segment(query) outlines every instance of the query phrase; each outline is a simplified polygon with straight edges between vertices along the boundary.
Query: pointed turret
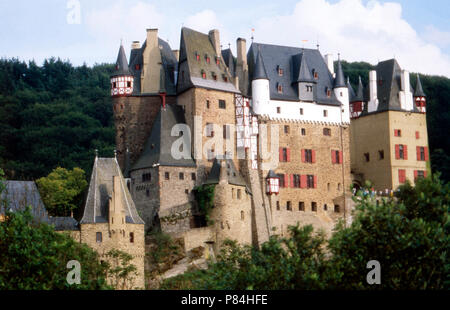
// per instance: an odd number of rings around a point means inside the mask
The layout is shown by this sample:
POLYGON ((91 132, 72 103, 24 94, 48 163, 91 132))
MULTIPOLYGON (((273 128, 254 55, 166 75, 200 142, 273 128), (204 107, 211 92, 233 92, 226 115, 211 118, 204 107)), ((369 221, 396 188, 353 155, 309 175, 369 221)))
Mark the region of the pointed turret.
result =
POLYGON ((346 87, 345 83, 345 79, 344 76, 340 59, 340 57, 339 56, 338 61, 336 75, 336 77, 334 81, 334 88, 346 87))
POLYGON ((363 85, 362 84, 361 77, 359 76, 358 88, 356 94, 355 100, 353 101, 358 101, 362 102, 364 97, 363 93, 364 93, 363 85))
POLYGON ((111 76, 111 96, 115 97, 120 96, 124 96, 131 95, 133 91, 133 85, 134 79, 129 69, 128 63, 123 45, 121 44, 118 55, 115 67, 115 70, 111 76))
POLYGON ((264 64, 261 54, 260 50, 259 49, 257 56, 254 73, 253 74, 253 80, 261 79, 265 79, 268 80, 268 77, 264 64))
POLYGON ((423 113, 426 113, 426 95, 423 90, 421 82, 418 74, 417 73, 417 77, 416 88, 414 94, 414 98, 415 104, 418 110, 423 113))
POLYGON ((348 90, 349 90, 349 98, 350 102, 353 102, 356 96, 356 95, 353 88, 350 83, 349 77, 347 77, 347 82, 346 82, 348 90))
POLYGON ((114 70, 113 76, 124 75, 131 75, 131 73, 129 69, 128 63, 123 45, 121 44, 118 55, 115 67, 115 72, 114 70))
POLYGON ((417 75, 417 79, 415 92, 414 93, 414 97, 426 97, 426 95, 423 90, 419 75, 418 73, 417 75))
POLYGON ((309 68, 306 61, 306 57, 305 53, 302 53, 300 65, 298 79, 297 77, 297 82, 311 82, 316 83, 316 82, 312 76, 309 68))

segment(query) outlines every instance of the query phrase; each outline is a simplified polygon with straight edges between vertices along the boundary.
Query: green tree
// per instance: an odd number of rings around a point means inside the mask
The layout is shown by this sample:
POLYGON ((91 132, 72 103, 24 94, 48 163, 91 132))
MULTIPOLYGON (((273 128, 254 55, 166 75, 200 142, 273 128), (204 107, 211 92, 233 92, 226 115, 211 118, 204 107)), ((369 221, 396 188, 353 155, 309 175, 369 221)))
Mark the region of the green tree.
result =
POLYGON ((329 286, 333 288, 360 289, 435 289, 450 288, 444 283, 448 277, 448 263, 449 237, 448 232, 450 197, 449 185, 441 182, 436 174, 433 178, 419 179, 414 188, 408 183, 400 187, 395 199, 385 199, 378 203, 371 197, 360 194, 355 198, 358 202, 357 209, 351 226, 347 228, 340 225, 328 244, 331 253, 334 279, 329 286), (376 260, 380 262, 381 268, 381 285, 369 285, 366 281, 366 276, 369 271, 365 265, 371 260, 376 260))
POLYGON ((79 168, 75 168, 71 170, 68 170, 64 168, 58 167, 51 172, 47 177, 42 177, 36 181, 40 193, 47 210, 51 216, 66 216, 69 214, 79 206, 82 200, 82 195, 88 184, 85 178, 85 174, 83 170, 79 168))
POLYGON ((110 260, 105 264, 107 267, 107 274, 108 278, 112 281, 112 285, 117 289, 133 289, 134 282, 137 275, 138 275, 136 266, 130 263, 133 258, 131 254, 115 249, 108 251, 107 256, 110 260))

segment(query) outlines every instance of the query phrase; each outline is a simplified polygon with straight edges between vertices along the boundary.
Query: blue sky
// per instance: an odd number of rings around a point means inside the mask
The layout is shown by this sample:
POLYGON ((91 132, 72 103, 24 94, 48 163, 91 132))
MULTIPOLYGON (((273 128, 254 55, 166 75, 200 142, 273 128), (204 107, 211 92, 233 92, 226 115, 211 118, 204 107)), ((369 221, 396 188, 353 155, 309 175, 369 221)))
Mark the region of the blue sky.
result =
POLYGON ((411 71, 450 76, 450 0, 397 0, 393 1, 339 0, 229 1, 175 0, 156 1, 142 0, 43 0, 39 1, 19 0, 2 0, 0 4, 0 57, 18 57, 24 60, 35 59, 39 64, 46 58, 53 56, 69 59, 74 65, 114 62, 121 39, 127 50, 133 40, 145 40, 145 28, 158 28, 160 37, 168 41, 173 49, 178 49, 181 25, 206 33, 209 29, 218 28, 221 34, 221 43, 227 48, 229 42, 234 51, 236 37, 245 37, 250 46, 251 28, 255 29, 254 36, 256 42, 295 46, 315 47, 319 41, 321 52, 336 55, 340 52, 343 59, 351 61, 367 61, 374 64, 381 60, 395 57, 403 68, 411 71), (73 3, 80 6, 80 23, 68 23, 68 17, 73 11, 73 3))

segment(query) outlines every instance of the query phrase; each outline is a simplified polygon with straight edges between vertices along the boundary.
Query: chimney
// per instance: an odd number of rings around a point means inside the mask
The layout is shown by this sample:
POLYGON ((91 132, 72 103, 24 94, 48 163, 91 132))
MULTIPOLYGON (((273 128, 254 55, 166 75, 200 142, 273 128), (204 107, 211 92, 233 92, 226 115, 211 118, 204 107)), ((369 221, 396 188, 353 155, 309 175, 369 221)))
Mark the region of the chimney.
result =
POLYGON ((210 33, 208 35, 211 42, 215 50, 216 55, 219 57, 221 57, 221 53, 220 40, 219 30, 215 29, 212 30, 208 32, 210 33))
POLYGON ((331 54, 326 54, 325 57, 325 61, 327 65, 330 72, 331 72, 332 76, 334 76, 334 70, 333 55, 331 54))
POLYGON ((405 90, 405 93, 409 93, 410 91, 410 83, 409 72, 406 70, 402 70, 401 75, 401 87, 404 92, 405 90))
POLYGON ((369 79, 370 97, 370 101, 373 101, 377 99, 377 74, 375 70, 371 70, 369 73, 369 79))
POLYGON ((178 50, 174 50, 171 52, 173 52, 175 57, 178 62, 179 60, 180 51, 178 50))
POLYGON ((136 49, 140 49, 140 42, 138 41, 133 41, 131 47, 132 50, 136 49))
POLYGON ((220 163, 220 171, 219 182, 220 184, 227 183, 228 183, 227 169, 227 165, 226 160, 222 159, 220 163))
POLYGON ((241 67, 244 72, 247 68, 246 46, 246 40, 243 38, 238 38, 237 41, 237 66, 241 66, 241 67))
POLYGON ((122 192, 121 187, 120 176, 113 176, 113 188, 112 197, 110 197, 109 212, 109 220, 110 224, 114 225, 122 223, 122 220, 124 220, 124 210, 122 204, 122 192))
POLYGON ((157 47, 158 47, 158 29, 147 29, 147 39, 146 46, 150 48, 157 47))

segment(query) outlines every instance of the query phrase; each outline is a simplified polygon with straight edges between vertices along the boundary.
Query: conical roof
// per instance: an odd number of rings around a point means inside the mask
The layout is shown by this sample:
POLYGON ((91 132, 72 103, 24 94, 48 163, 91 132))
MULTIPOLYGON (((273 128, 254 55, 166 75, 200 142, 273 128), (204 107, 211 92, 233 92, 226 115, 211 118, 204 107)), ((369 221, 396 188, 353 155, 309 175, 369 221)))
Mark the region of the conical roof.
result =
POLYGON ((118 55, 116 63, 115 70, 113 74, 113 76, 124 75, 131 75, 131 73, 129 69, 128 63, 123 45, 121 44, 118 55))
POLYGON ((301 58, 300 64, 299 73, 297 80, 297 82, 315 82, 314 78, 312 77, 311 72, 308 66, 306 61, 306 57, 305 53, 302 53, 301 58))
POLYGON ((347 79, 347 87, 349 91, 349 98, 350 102, 356 101, 354 100, 356 96, 356 95, 353 88, 350 83, 349 78, 348 76, 347 79))
POLYGON ((260 51, 258 51, 255 68, 253 75, 253 80, 260 79, 268 79, 268 77, 260 51))
POLYGON ((356 94, 355 101, 364 101, 364 97, 363 92, 364 94, 362 82, 361 79, 361 78, 359 75, 359 79, 358 88, 356 94))
POLYGON ((426 96, 423 90, 421 82, 419 76, 419 74, 417 74, 417 79, 416 88, 414 94, 415 97, 424 97, 426 96))
POLYGON ((345 87, 346 87, 345 83, 345 79, 344 76, 340 59, 338 59, 337 69, 336 73, 336 77, 334 81, 334 88, 345 87))

